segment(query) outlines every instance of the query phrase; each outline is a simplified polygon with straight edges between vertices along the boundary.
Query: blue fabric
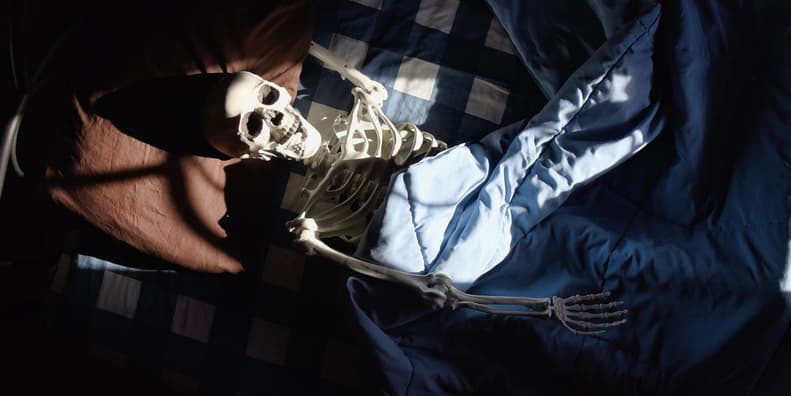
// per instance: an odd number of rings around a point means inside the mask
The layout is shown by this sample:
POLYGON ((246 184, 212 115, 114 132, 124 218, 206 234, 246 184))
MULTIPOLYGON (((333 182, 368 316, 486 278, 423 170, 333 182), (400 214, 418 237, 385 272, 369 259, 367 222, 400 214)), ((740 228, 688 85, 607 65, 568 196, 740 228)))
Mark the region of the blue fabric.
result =
MULTIPOLYGON (((314 41, 332 51, 339 39, 354 40, 366 49, 357 67, 369 77, 387 88, 389 95, 383 109, 393 122, 411 122, 450 144, 478 140, 492 130, 534 114, 541 108, 545 99, 532 80, 515 78, 526 70, 517 55, 486 45, 493 14, 485 2, 470 0, 455 1, 435 0, 397 0, 371 1, 323 0, 317 3, 317 23, 314 41), (428 97, 420 97, 399 90, 395 85, 406 59, 416 59, 436 70, 436 75, 418 76, 406 74, 403 78, 426 87, 431 93, 428 97), (491 101, 487 93, 473 90, 475 80, 482 81, 506 93, 501 105, 503 113, 500 119, 485 119, 471 109, 470 103, 491 101)), ((306 96, 311 102, 346 110, 352 107, 351 83, 340 79, 337 73, 323 68, 313 57, 307 57, 302 76, 303 87, 297 96, 306 96)), ((343 58, 351 54, 341 49, 335 54, 343 58)), ((309 112, 306 105, 302 114, 309 112)), ((296 105, 302 106, 298 98, 296 105)))
POLYGON ((483 295, 550 296, 610 290, 630 308, 629 323, 597 337, 575 337, 556 322, 484 314, 468 310, 429 312, 405 289, 354 278, 346 285, 355 304, 358 324, 374 349, 388 394, 559 394, 597 386, 631 394, 723 393, 748 394, 756 387, 789 326, 791 314, 780 288, 788 261, 791 170, 791 9, 784 1, 729 3, 676 0, 645 8, 644 2, 608 2, 608 7, 570 6, 556 9, 539 2, 489 0, 490 5, 514 43, 528 71, 524 78, 534 79, 549 101, 530 121, 497 130, 479 142, 459 145, 394 177, 391 192, 357 253, 389 266, 415 272, 439 271, 452 275, 458 287, 483 295), (541 26, 551 26, 563 36, 546 35, 541 26), (563 37, 551 49, 551 37, 563 37))
POLYGON ((377 262, 409 271, 433 271, 448 273, 459 287, 464 288, 502 261, 516 243, 543 218, 557 208, 572 191, 633 155, 653 139, 661 129, 662 120, 656 118, 659 102, 651 100, 651 88, 653 35, 659 15, 658 7, 623 31, 608 45, 601 47, 542 110, 515 137, 510 127, 486 137, 482 143, 457 146, 398 175, 391 186, 391 193, 381 214, 385 216, 377 245, 361 244, 377 262), (414 226, 403 228, 402 219, 410 217, 414 226), (411 250, 418 254, 405 261, 403 254, 411 250), (456 174, 465 174, 464 178, 448 178, 456 174))

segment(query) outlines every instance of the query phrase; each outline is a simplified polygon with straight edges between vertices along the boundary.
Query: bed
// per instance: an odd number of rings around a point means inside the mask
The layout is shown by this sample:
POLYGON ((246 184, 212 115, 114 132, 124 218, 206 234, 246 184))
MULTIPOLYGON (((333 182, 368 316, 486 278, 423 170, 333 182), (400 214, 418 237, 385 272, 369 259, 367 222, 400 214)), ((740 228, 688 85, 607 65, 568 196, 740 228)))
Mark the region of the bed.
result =
MULTIPOLYGON (((782 394, 789 358, 788 248, 791 140, 789 54, 788 5, 769 1, 732 5, 679 1, 628 1, 611 3, 432 0, 414 1, 317 1, 309 37, 389 88, 385 111, 393 121, 412 121, 453 148, 394 177, 392 194, 356 254, 397 268, 423 263, 421 270, 452 272, 465 290, 481 294, 543 296, 610 290, 628 303, 629 323, 597 337, 576 337, 554 322, 459 310, 431 311, 409 290, 349 274, 318 258, 304 256, 293 248, 284 223, 294 216, 305 171, 301 164, 234 162, 199 145, 179 158, 210 158, 225 178, 221 212, 210 211, 209 226, 191 237, 231 244, 238 256, 191 248, 177 228, 160 229, 159 248, 141 240, 117 241, 125 226, 146 222, 135 215, 126 224, 113 217, 71 230, 52 285, 50 319, 53 327, 75 338, 111 364, 137 368, 190 393, 291 394, 564 394, 592 388, 630 394, 727 393, 782 394), (407 196, 411 212, 394 202, 407 196), (224 240, 231 228, 240 239, 224 240), (392 240, 420 241, 399 246, 392 240)), ((351 105, 351 85, 310 57, 296 55, 272 77, 292 84, 296 108, 320 129, 351 105)), ((194 141, 184 137, 179 148, 149 135, 131 135, 130 139, 177 152, 194 141)), ((200 76, 229 70, 208 66, 189 74, 200 76)), ((117 114, 107 110, 101 116, 123 126, 117 114)), ((55 192, 69 184, 50 178, 55 192)), ((91 182, 113 184, 112 180, 97 178, 91 182)))
MULTIPOLYGON (((256 244, 244 252, 245 260, 232 261, 226 266, 196 262, 189 271, 178 265, 192 258, 162 255, 162 249, 127 239, 119 241, 108 221, 80 211, 99 198, 75 195, 64 205, 92 220, 74 225, 67 235, 64 255, 53 281, 50 316, 53 328, 78 341, 107 363, 144 372, 186 392, 262 394, 350 394, 372 387, 366 359, 351 321, 344 273, 331 263, 301 254, 294 247, 284 225, 297 211, 296 201, 306 168, 300 164, 222 164, 236 174, 231 189, 254 192, 257 202, 237 202, 235 208, 257 208, 239 227, 257 229, 249 238, 256 244), (238 275, 222 273, 241 261, 246 269, 238 275)), ((319 2, 311 38, 391 90, 385 109, 393 121, 412 121, 451 144, 477 139, 493 129, 528 117, 543 105, 532 96, 534 84, 514 77, 522 68, 504 31, 485 4, 470 2, 387 2, 319 2)), ((313 125, 322 126, 352 105, 351 84, 309 56, 302 62, 294 105, 313 125)), ((153 146, 165 144, 144 135, 111 143, 127 149, 137 140, 153 146)), ((116 157, 113 167, 104 173, 113 175, 134 161, 116 157)), ((55 177, 54 191, 68 185, 55 177)), ((115 114, 107 109, 103 117, 118 122, 115 114)), ((191 242, 169 240, 170 247, 191 242)))

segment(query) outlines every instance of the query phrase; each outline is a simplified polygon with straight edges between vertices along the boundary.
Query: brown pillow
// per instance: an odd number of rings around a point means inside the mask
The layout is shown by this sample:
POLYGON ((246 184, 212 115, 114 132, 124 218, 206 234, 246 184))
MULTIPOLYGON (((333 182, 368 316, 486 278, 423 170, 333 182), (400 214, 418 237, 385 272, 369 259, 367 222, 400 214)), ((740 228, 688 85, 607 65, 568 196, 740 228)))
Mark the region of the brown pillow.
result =
POLYGON ((310 44, 312 8, 309 1, 286 1, 264 10, 245 10, 234 15, 142 18, 99 18, 81 31, 79 50, 74 51, 80 62, 66 106, 72 110, 74 124, 60 122, 52 128, 61 130, 45 172, 48 191, 53 199, 110 235, 141 251, 194 270, 213 272, 238 272, 242 270, 238 246, 229 242, 220 221, 226 214, 226 170, 239 160, 223 158, 201 138, 201 111, 207 90, 222 74, 246 70, 284 86, 295 98, 302 64, 310 44))

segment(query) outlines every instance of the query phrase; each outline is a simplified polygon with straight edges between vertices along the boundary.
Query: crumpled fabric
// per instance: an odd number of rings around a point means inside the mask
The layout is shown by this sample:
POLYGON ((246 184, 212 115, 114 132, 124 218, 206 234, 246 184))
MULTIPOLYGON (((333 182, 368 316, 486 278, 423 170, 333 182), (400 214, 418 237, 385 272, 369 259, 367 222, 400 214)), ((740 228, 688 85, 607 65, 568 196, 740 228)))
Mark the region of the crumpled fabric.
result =
POLYGON ((529 120, 495 131, 480 141, 457 146, 413 166, 393 178, 390 192, 355 254, 393 268, 420 273, 435 271, 449 274, 459 288, 475 294, 544 297, 611 290, 630 310, 628 323, 595 337, 573 336, 557 322, 461 310, 429 311, 411 289, 364 279, 351 278, 347 285, 358 325, 382 374, 382 385, 388 394, 562 394, 594 389, 630 394, 726 393, 749 394, 762 386, 791 320, 780 286, 788 265, 791 170, 791 37, 789 5, 777 0, 730 4, 678 0, 647 6, 642 2, 608 2, 606 6, 539 6, 539 2, 488 1, 529 70, 548 100, 544 109, 529 120), (565 34, 553 50, 539 26, 548 26, 565 34))
POLYGON ((595 52, 587 62, 573 74, 541 111, 525 125, 513 125, 490 134, 481 142, 456 146, 395 176, 390 187, 390 193, 377 219, 377 226, 369 228, 373 234, 360 244, 372 259, 384 265, 410 272, 442 272, 450 275, 457 287, 464 289, 503 260, 513 247, 540 221, 559 207, 572 192, 629 158, 646 146, 661 131, 663 119, 656 116, 661 100, 652 100, 653 38, 659 17, 659 7, 655 7, 595 52), (410 218, 412 226, 404 227, 405 220, 410 218), (464 175, 451 178, 446 175, 464 175))

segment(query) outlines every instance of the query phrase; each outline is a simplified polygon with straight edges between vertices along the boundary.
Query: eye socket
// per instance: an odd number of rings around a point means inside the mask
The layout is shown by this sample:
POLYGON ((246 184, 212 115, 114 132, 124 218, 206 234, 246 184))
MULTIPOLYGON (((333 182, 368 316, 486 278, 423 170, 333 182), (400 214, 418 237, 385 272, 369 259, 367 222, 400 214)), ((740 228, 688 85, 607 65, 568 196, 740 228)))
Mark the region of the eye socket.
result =
POLYGON ((249 114, 246 124, 247 130, 249 135, 254 138, 260 135, 263 129, 264 120, 262 116, 256 112, 253 112, 249 114))
POLYGON ((280 94, 278 90, 273 87, 268 85, 264 85, 261 89, 259 93, 259 100, 262 104, 267 105, 271 105, 277 102, 280 94))

